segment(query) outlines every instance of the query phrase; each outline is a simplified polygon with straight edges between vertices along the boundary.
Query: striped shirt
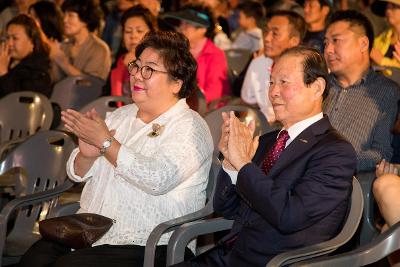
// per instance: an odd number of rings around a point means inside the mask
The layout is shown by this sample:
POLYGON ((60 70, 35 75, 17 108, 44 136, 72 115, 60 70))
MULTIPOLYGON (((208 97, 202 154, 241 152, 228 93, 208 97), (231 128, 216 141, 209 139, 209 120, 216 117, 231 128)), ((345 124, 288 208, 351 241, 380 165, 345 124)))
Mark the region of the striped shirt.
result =
POLYGON ((400 88, 396 83, 380 74, 376 73, 370 68, 360 81, 343 89, 333 74, 330 77, 331 88, 328 96, 324 104, 324 111, 328 115, 332 125, 352 144, 357 154, 358 162, 357 171, 366 171, 375 170, 376 163, 382 159, 390 160, 393 152, 391 145, 392 134, 390 130, 393 126, 397 113, 397 104, 400 98, 400 88))

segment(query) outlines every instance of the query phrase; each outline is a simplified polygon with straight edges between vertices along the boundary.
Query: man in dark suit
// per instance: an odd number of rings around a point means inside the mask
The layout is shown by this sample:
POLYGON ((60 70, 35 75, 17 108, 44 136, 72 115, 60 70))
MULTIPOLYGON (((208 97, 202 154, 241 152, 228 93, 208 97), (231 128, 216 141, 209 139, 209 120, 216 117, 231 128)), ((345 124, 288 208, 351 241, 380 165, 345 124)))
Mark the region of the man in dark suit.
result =
POLYGON ((282 130, 254 138, 254 121, 245 127, 233 114, 223 114, 224 120, 219 148, 224 156, 223 167, 218 178, 214 206, 216 212, 221 214, 226 218, 235 220, 231 233, 227 236, 213 249, 198 256, 189 262, 183 263, 178 266, 264 266, 271 258, 280 253, 324 241, 330 239, 339 232, 345 220, 352 188, 352 177, 356 168, 356 156, 353 147, 331 126, 328 118, 322 114, 322 101, 328 90, 327 78, 328 74, 324 59, 315 49, 300 47, 296 47, 285 51, 273 66, 269 95, 276 117, 283 125, 282 130))

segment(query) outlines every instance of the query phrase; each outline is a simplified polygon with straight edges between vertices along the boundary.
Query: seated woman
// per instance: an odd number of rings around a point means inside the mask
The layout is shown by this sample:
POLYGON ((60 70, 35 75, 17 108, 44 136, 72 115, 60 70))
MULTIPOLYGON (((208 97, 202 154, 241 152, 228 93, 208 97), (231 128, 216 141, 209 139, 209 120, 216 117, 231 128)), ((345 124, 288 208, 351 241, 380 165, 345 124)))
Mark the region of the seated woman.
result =
POLYGON ((169 19, 176 19, 180 21, 180 26, 176 29, 185 35, 189 40, 191 53, 196 59, 198 66, 197 75, 198 85, 204 94, 208 103, 225 95, 230 95, 230 90, 228 78, 228 70, 227 63, 224 52, 214 45, 212 41, 214 34, 214 18, 209 8, 201 5, 187 5, 181 11, 164 14, 164 18, 169 19))
POLYGON ((379 35, 375 38, 373 47, 371 51, 371 59, 378 65, 382 66, 395 67, 400 68, 400 59, 396 58, 394 54, 396 50, 396 45, 400 47, 400 1, 395 1, 377 0, 372 4, 371 8, 374 13, 380 16, 385 16, 390 28, 379 35))
MULTIPOLYGON (((63 111, 62 116, 66 128, 79 138, 79 148, 73 151, 67 164, 67 169, 70 179, 80 182, 86 181, 80 201, 80 212, 97 213, 111 218, 116 221, 110 230, 90 248, 72 251, 67 247, 43 240, 39 241, 32 246, 22 259, 20 266, 142 266, 146 241, 153 228, 162 222, 199 210, 205 204, 205 194, 213 147, 211 135, 205 121, 187 106, 185 99, 194 87, 196 78, 196 63, 189 50, 189 43, 183 35, 173 32, 151 32, 136 49, 136 60, 129 64, 133 104, 124 106, 111 113, 104 122, 94 110, 84 114, 71 110, 63 111)), ((166 246, 169 236, 163 235, 157 247, 157 266, 165 266, 166 246)))
POLYGON ((129 81, 128 63, 133 61, 135 58, 135 50, 137 46, 143 38, 146 33, 150 31, 154 31, 156 27, 156 19, 151 14, 149 10, 140 5, 136 5, 123 13, 121 20, 123 36, 123 41, 119 53, 120 55, 116 63, 116 67, 112 69, 110 76, 111 91, 111 95, 116 96, 131 96, 129 81))
POLYGON ((110 51, 106 43, 96 36, 93 32, 99 28, 102 16, 102 12, 96 0, 65 0, 61 7, 64 12, 64 34, 69 38, 60 44, 57 41, 51 42, 51 58, 55 66, 53 72, 54 80, 58 81, 67 76, 77 76, 83 73, 106 80, 110 70, 111 64, 111 58, 110 51))
POLYGON ((43 94, 49 97, 52 91, 50 75, 50 69, 49 48, 43 39, 43 35, 34 20, 26 15, 22 14, 15 17, 8 23, 6 28, 7 36, 7 41, 0 44, 0 98, 12 92, 23 91, 35 91, 43 94))
POLYGON ((46 36, 48 40, 55 40, 59 42, 63 41, 63 16, 61 11, 59 7, 53 2, 51 2, 46 0, 42 0, 37 2, 29 7, 29 13, 39 24, 42 30, 46 36))

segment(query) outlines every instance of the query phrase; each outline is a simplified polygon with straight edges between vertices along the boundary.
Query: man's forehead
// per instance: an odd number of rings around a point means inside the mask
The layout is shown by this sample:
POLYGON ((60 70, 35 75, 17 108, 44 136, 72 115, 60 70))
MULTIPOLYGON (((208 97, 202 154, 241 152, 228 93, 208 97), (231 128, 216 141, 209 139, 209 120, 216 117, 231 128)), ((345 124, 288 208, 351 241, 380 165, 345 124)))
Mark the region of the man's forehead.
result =
POLYGON ((277 28, 284 27, 289 25, 289 20, 286 16, 282 16, 278 15, 279 16, 273 16, 269 21, 268 19, 267 25, 266 23, 267 28, 277 28))
POLYGON ((338 21, 328 26, 326 34, 326 36, 332 35, 331 36, 347 35, 345 34, 353 33, 359 35, 365 35, 364 31, 362 27, 358 25, 353 25, 349 22, 345 21, 338 21))

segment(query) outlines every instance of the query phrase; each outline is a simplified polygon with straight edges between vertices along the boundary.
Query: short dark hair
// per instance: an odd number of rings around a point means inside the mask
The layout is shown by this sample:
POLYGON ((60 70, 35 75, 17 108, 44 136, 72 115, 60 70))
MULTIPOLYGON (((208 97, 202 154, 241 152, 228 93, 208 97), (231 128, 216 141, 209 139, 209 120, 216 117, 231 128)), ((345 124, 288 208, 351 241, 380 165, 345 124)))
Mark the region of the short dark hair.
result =
POLYGON ((155 31, 157 23, 156 19, 151 13, 148 9, 139 4, 128 9, 122 14, 121 21, 122 28, 124 28, 127 20, 134 17, 138 17, 142 18, 145 23, 150 30, 151 31, 155 31))
POLYGON ((260 3, 256 1, 245 1, 237 6, 237 9, 242 12, 248 17, 252 17, 254 18, 256 22, 262 21, 264 19, 265 15, 265 10, 264 6, 260 3))
POLYGON ((329 74, 328 69, 326 62, 324 58, 317 49, 303 46, 297 46, 285 50, 280 56, 280 58, 293 55, 302 56, 303 60, 302 62, 303 68, 303 80, 305 85, 308 86, 317 80, 317 78, 324 78, 326 85, 325 89, 323 93, 323 99, 325 99, 329 92, 329 87, 330 87, 328 78, 329 74))
POLYGON ((142 41, 136 48, 135 53, 136 58, 139 58, 143 51, 147 48, 151 48, 157 50, 163 60, 164 65, 170 77, 174 80, 182 80, 182 86, 178 94, 178 98, 185 98, 189 96, 196 86, 196 81, 197 63, 190 51, 190 45, 188 39, 183 34, 172 31, 159 31, 157 32, 148 32, 142 41))
POLYGON ((343 11, 337 11, 333 13, 328 23, 326 28, 327 28, 334 23, 342 21, 347 22, 349 23, 350 27, 352 27, 356 26, 361 28, 363 32, 367 37, 369 41, 369 52, 372 49, 374 40, 374 33, 372 25, 368 18, 364 15, 357 11, 353 10, 347 10, 343 11))
POLYGON ((63 40, 63 26, 62 13, 58 6, 54 3, 49 1, 42 0, 35 3, 30 6, 29 9, 34 11, 40 21, 40 25, 42 29, 46 36, 50 39, 54 39, 60 42, 63 40))
POLYGON ((292 29, 290 35, 292 36, 296 36, 300 38, 302 41, 306 33, 306 24, 304 19, 302 16, 295 12, 287 10, 278 10, 270 14, 268 20, 269 20, 274 17, 278 16, 282 16, 287 18, 292 29))
POLYGON ((24 14, 21 14, 16 16, 8 22, 6 28, 8 29, 10 25, 18 25, 23 27, 29 39, 31 40, 34 47, 33 50, 34 53, 40 53, 48 55, 50 50, 48 45, 47 44, 44 40, 42 31, 41 31, 36 22, 33 18, 29 16, 24 14))
POLYGON ((65 0, 62 5, 63 12, 74 12, 78 14, 80 20, 86 24, 89 31, 92 32, 99 28, 101 20, 103 17, 103 13, 101 8, 96 0, 65 0))

